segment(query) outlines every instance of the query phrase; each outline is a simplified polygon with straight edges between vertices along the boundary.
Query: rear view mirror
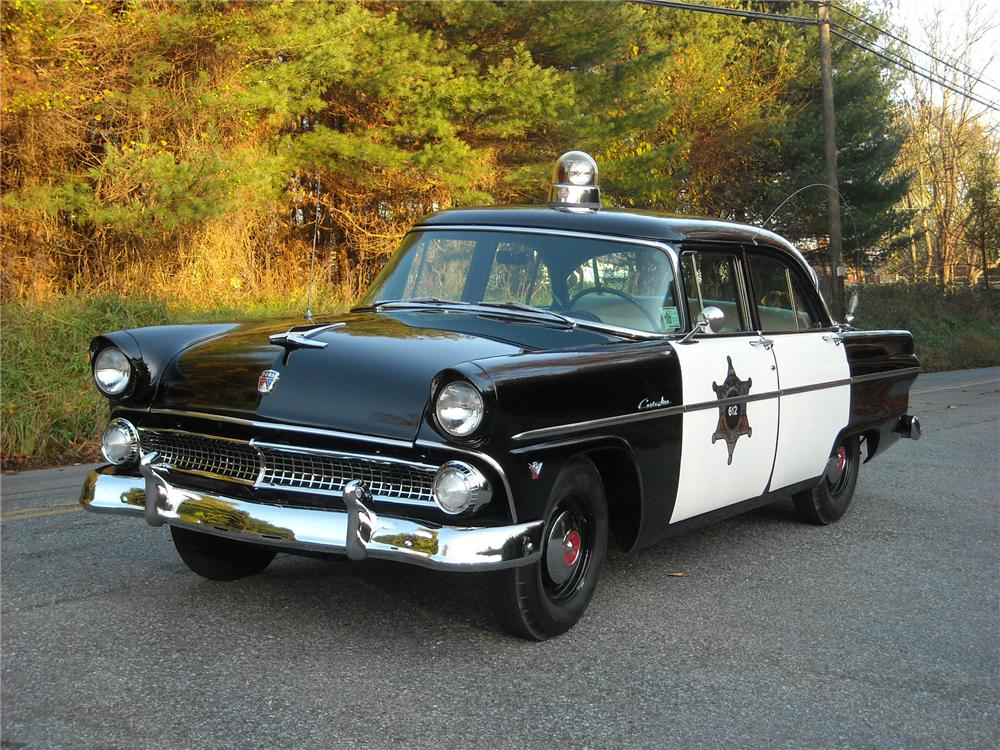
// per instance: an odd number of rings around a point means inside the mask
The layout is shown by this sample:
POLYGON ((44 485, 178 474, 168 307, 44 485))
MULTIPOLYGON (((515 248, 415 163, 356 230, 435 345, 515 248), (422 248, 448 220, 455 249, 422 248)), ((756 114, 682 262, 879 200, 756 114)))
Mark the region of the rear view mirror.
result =
POLYGON ((498 250, 496 254, 495 262, 500 265, 513 266, 525 266, 530 264, 533 260, 534 252, 530 250, 515 248, 504 248, 498 250))

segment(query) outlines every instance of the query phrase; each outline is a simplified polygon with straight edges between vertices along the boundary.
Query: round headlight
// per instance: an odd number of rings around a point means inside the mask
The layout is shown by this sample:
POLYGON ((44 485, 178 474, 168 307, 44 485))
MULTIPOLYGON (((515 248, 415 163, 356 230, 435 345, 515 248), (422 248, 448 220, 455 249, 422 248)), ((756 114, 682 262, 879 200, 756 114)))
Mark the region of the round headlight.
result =
POLYGON ((492 489, 487 479, 474 467, 460 461, 452 461, 441 466, 432 484, 432 493, 439 507, 448 514, 458 514, 470 509, 475 510, 489 502, 492 496, 492 489))
POLYGON ((131 364, 125 354, 115 346, 108 346, 100 351, 95 358, 93 368, 93 377, 98 388, 107 395, 116 395, 122 393, 129 385, 132 374, 131 364))
POLYGON ((137 430, 129 421, 122 419, 115 419, 107 426, 102 435, 102 453, 107 461, 113 464, 122 464, 132 462, 138 457, 140 448, 139 443, 139 436, 137 430))
POLYGON ((468 436, 478 428, 482 420, 484 409, 483 397, 476 388, 467 382, 458 381, 447 384, 439 393, 436 401, 435 408, 437 419, 442 428, 451 435, 458 437, 468 436))

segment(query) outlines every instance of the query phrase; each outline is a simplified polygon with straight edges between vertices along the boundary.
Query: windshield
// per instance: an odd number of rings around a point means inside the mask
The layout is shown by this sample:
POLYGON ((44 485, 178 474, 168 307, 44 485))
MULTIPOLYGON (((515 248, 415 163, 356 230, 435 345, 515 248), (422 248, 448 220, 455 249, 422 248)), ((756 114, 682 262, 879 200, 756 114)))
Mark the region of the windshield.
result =
POLYGON ((410 233, 362 300, 363 307, 391 301, 530 306, 578 320, 655 333, 671 333, 681 330, 670 256, 660 248, 609 239, 499 231, 430 230, 410 233))

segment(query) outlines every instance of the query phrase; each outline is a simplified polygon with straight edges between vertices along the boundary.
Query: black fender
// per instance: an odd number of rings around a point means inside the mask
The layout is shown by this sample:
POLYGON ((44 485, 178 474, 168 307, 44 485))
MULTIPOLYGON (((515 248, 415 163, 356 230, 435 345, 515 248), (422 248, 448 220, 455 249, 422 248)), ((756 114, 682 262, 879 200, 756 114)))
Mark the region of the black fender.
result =
POLYGON ((643 492, 641 475, 635 451, 623 438, 609 435, 597 435, 580 438, 531 445, 512 450, 510 456, 516 473, 527 476, 531 486, 532 508, 524 508, 533 517, 541 517, 555 481, 564 466, 577 457, 584 457, 593 463, 601 477, 608 503, 610 529, 613 542, 624 551, 631 549, 637 540, 643 519, 643 492))
POLYGON ((135 381, 119 396, 108 396, 111 406, 146 406, 152 401, 159 379, 167 365, 182 352, 196 343, 225 333, 235 328, 237 324, 188 324, 157 326, 116 331, 97 336, 90 343, 89 351, 91 363, 100 350, 110 345, 119 347, 129 360, 136 374, 135 381))

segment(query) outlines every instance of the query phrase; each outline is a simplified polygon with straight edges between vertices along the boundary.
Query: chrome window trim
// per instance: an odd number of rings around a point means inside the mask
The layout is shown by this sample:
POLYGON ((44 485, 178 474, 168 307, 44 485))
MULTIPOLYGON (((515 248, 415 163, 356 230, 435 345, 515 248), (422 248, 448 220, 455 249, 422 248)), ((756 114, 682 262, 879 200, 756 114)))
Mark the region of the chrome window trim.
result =
POLYGON ((523 441, 561 436, 595 428, 619 425, 665 417, 739 403, 747 403, 821 390, 894 377, 899 377, 920 373, 920 367, 911 367, 902 369, 853 377, 738 397, 678 405, 647 412, 639 412, 613 416, 537 429, 518 433, 512 436, 512 441, 523 441))
MULTIPOLYGON (((655 248, 665 252, 670 260, 673 277, 672 285, 675 300, 680 300, 678 252, 670 245, 662 241, 598 233, 528 227, 481 225, 471 224, 439 225, 418 225, 410 229, 407 234, 435 231, 486 231, 568 237, 609 241, 621 244, 631 244, 655 248)), ((660 338, 681 333, 686 329, 688 322, 687 311, 678 303, 679 314, 683 325, 681 331, 659 333, 617 326, 606 326, 611 330, 630 333, 636 333, 655 338, 660 338)))

